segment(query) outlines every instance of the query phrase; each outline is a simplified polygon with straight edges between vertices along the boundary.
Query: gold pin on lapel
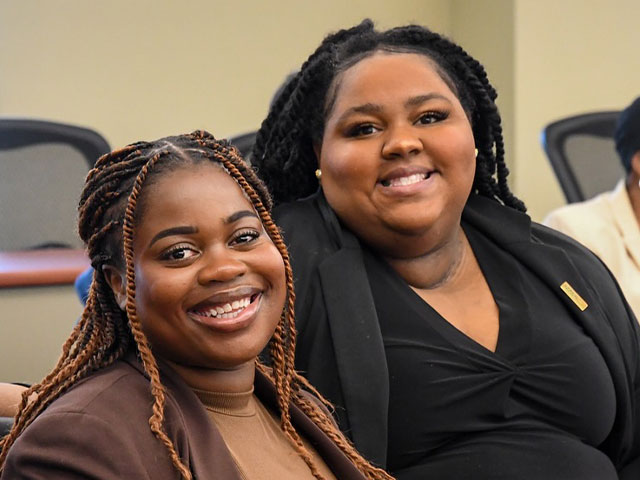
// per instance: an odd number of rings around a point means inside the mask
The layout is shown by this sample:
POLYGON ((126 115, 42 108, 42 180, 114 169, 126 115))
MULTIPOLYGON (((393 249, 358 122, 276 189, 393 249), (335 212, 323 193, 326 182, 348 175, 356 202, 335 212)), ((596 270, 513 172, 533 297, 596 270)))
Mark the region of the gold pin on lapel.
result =
POLYGON ((573 288, 566 280, 559 286, 563 291, 576 305, 582 312, 589 306, 586 302, 573 288))

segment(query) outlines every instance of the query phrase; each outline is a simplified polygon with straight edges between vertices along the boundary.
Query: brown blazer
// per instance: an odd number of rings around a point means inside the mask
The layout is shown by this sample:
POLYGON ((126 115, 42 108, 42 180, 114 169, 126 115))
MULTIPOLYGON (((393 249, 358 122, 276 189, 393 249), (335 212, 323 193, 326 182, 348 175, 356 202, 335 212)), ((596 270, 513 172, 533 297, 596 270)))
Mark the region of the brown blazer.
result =
MULTIPOLYGON (((125 479, 174 480, 180 478, 170 459, 166 449, 150 430, 148 420, 151 414, 152 399, 149 388, 149 382, 139 362, 132 355, 88 377, 51 404, 22 434, 10 450, 1 479, 48 479, 125 479)), ((161 363, 161 376, 166 389, 165 426, 168 436, 174 443, 181 458, 190 469, 195 479, 236 480, 242 479, 224 442, 198 398, 174 371, 161 363)), ((291 406, 292 421, 300 434, 307 438, 339 479, 361 480, 365 478, 334 443, 297 407, 291 406)), ((276 408, 275 389, 268 379, 256 370, 255 393, 268 408, 276 408)))

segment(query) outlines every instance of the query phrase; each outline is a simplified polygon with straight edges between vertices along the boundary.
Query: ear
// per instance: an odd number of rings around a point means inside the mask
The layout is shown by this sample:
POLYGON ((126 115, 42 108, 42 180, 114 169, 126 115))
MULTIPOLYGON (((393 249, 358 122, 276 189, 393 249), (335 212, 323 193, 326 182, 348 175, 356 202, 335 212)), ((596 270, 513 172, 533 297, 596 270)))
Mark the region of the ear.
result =
POLYGON ((102 271, 105 278, 112 291, 121 310, 125 311, 126 301, 126 278, 123 272, 114 266, 106 264, 102 266, 102 271))

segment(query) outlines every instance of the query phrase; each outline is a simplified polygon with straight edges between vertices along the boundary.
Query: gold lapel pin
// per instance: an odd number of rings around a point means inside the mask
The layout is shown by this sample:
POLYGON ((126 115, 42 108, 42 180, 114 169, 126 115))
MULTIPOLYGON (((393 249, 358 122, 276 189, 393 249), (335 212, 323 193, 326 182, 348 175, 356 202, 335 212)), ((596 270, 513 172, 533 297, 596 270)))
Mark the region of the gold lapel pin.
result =
POLYGON ((566 280, 559 286, 563 291, 576 305, 582 312, 589 306, 586 302, 574 289, 566 280))

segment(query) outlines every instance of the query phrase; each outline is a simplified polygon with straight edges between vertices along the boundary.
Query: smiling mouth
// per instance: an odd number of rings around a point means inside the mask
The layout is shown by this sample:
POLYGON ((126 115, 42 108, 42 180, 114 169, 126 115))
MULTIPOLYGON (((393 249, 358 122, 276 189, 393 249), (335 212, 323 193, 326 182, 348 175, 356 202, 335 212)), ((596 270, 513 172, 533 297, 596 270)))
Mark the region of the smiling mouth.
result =
POLYGON ((255 302, 259 295, 258 293, 234 300, 231 302, 212 304, 195 308, 189 310, 189 313, 202 317, 228 319, 235 318, 243 312, 251 303, 255 302))
POLYGON ((380 183, 383 187, 406 186, 418 183, 427 179, 431 176, 431 171, 426 173, 418 173, 407 176, 400 177, 389 179, 381 180, 380 183))

